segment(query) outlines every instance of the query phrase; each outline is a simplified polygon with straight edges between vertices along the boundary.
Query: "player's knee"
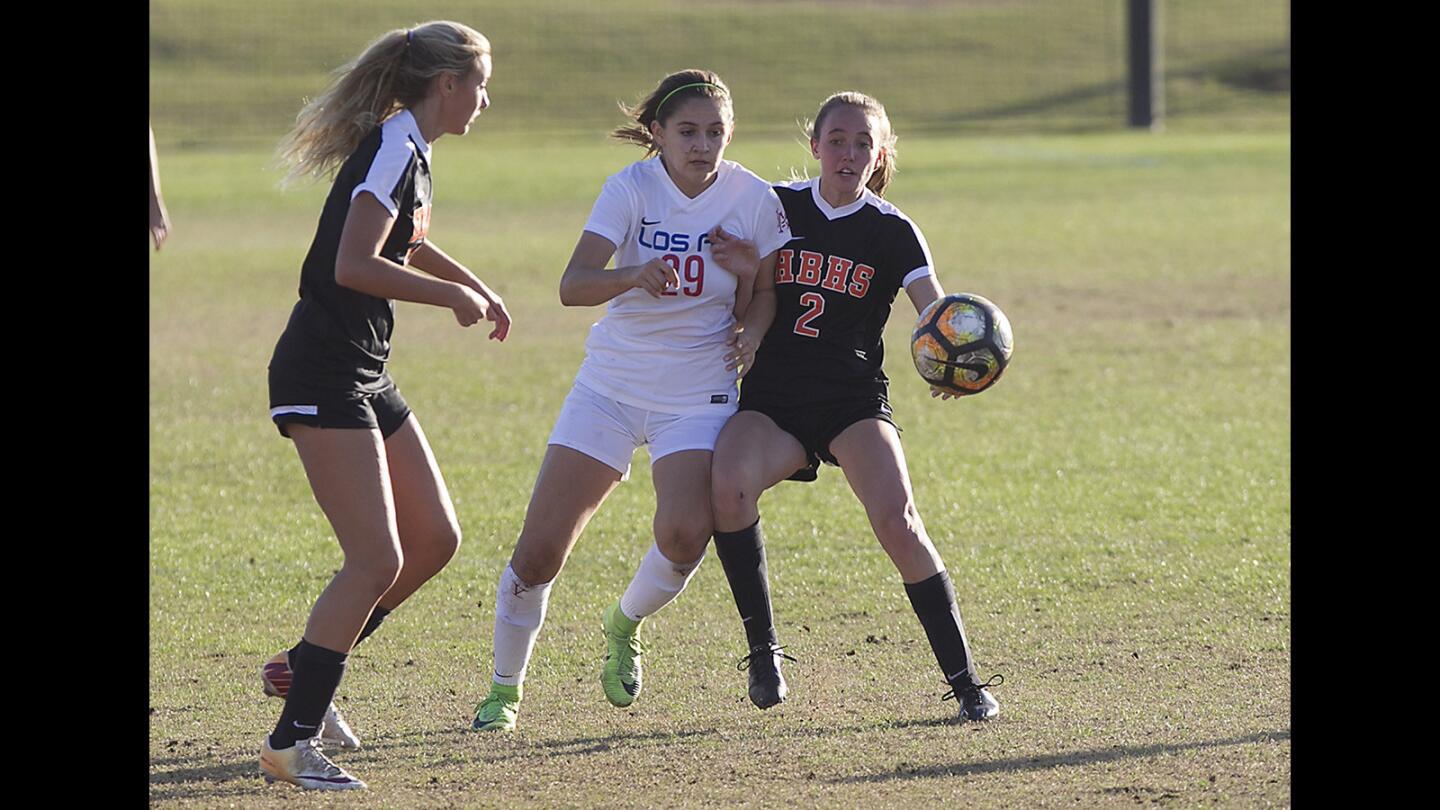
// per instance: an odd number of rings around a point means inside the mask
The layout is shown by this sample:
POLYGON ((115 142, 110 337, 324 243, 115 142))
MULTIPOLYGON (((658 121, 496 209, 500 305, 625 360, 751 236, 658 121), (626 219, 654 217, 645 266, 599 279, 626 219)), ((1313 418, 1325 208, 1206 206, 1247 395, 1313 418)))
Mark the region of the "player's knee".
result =
POLYGON ((449 520, 435 531, 430 545, 434 559, 442 566, 450 561, 456 554, 462 542, 462 531, 457 521, 449 520))
POLYGON ((367 592, 372 592, 377 599, 387 591, 399 577, 405 561, 403 553, 397 544, 390 548, 353 558, 347 558, 344 567, 350 575, 358 580, 367 592))
POLYGON ((657 544, 666 559, 678 565, 688 565, 697 561, 703 556, 709 539, 708 533, 703 539, 689 537, 682 539, 672 538, 668 541, 657 540, 657 544))
POLYGON ((405 568, 412 573, 425 576, 432 576, 442 570, 456 555, 462 538, 457 526, 446 529, 437 529, 430 534, 423 546, 412 548, 405 560, 405 568))
POLYGON ((708 514, 690 514, 669 516, 663 519, 658 517, 655 524, 656 543, 667 559, 677 563, 689 563, 702 556, 713 531, 713 522, 708 514))
POLYGON ((925 530, 918 511, 913 502, 906 502, 883 508, 872 518, 872 525, 881 544, 888 549, 906 549, 926 543, 925 530))
POLYGON ((727 518, 736 518, 753 510, 758 499, 758 488, 740 468, 730 465, 713 467, 711 485, 713 506, 716 516, 722 523, 727 522, 727 518))
POLYGON ((552 581, 558 574, 565 560, 563 551, 554 548, 529 546, 522 552, 519 548, 511 558, 510 565, 516 576, 523 582, 533 586, 538 586, 552 581))

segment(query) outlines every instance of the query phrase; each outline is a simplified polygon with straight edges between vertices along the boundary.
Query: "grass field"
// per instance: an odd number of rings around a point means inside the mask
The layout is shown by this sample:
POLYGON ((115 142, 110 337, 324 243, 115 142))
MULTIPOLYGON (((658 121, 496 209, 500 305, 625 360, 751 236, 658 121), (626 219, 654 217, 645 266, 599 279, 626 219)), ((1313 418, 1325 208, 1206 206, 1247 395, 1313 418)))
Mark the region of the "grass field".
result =
MULTIPOLYGON (((275 141, 291 123, 303 97, 319 92, 330 73, 384 31, 434 18, 464 21, 484 32, 495 45, 492 131, 587 133, 613 126, 617 100, 633 101, 672 69, 703 67, 717 71, 733 89, 743 132, 787 133, 835 89, 861 89, 880 98, 909 131, 968 132, 1119 127, 1125 120, 1125 1, 1119 0, 716 0, 699 4, 682 0, 390 0, 384 3, 349 0, 154 0, 149 4, 151 117, 160 146, 275 141)), ((1283 0, 1163 0, 1161 32, 1168 125, 1177 128, 1255 126, 1284 127, 1289 113, 1288 4, 1283 0)))
MULTIPOLYGON (((511 550, 549 430, 600 310, 561 308, 555 284, 602 179, 637 153, 593 140, 540 142, 487 134, 483 120, 473 135, 436 144, 436 208, 430 236, 506 295, 517 324, 504 346, 456 326, 448 312, 401 303, 392 371, 433 441, 467 537, 457 559, 354 654, 339 699, 368 748, 342 759, 372 787, 354 806, 696 806, 710 804, 885 806, 1281 806, 1290 804, 1290 141, 1287 133, 905 138, 892 199, 924 226, 946 290, 979 292, 1004 307, 1016 330, 1016 360, 998 387, 972 400, 947 403, 929 399, 903 351, 914 313, 902 297, 887 335, 892 393, 922 514, 953 575, 982 674, 1004 673, 1001 720, 986 726, 955 726, 932 655, 895 574, 836 469, 812 485, 784 483, 763 499, 780 636, 796 656, 790 702, 763 714, 745 700, 738 617, 713 554, 679 600, 647 623, 647 691, 629 711, 610 708, 599 689, 600 610, 621 591, 646 547, 653 500, 646 456, 590 526, 557 584, 529 676, 518 733, 478 737, 465 730, 487 683, 495 581, 511 550)), ((324 188, 279 194, 266 152, 179 152, 161 155, 175 234, 150 265, 150 802, 162 806, 319 806, 324 800, 258 779, 256 749, 281 705, 260 695, 256 670, 268 655, 295 642, 313 599, 339 563, 339 549, 310 494, 294 452, 268 422, 264 366, 289 310, 324 188)), ((789 138, 738 137, 728 156, 772 178, 803 166, 804 152, 789 138)))

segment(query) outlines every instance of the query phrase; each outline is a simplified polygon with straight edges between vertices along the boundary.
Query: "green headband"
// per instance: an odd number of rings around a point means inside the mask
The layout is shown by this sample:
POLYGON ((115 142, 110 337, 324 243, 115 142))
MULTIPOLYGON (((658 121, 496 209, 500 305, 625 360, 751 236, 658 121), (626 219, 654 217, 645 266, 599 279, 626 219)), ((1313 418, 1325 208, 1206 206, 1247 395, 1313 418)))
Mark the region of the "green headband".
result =
POLYGON ((655 109, 657 121, 659 117, 659 112, 670 97, 681 90, 700 87, 713 87, 722 92, 726 92, 724 88, 716 84, 704 82, 683 85, 674 89, 664 97, 655 109))

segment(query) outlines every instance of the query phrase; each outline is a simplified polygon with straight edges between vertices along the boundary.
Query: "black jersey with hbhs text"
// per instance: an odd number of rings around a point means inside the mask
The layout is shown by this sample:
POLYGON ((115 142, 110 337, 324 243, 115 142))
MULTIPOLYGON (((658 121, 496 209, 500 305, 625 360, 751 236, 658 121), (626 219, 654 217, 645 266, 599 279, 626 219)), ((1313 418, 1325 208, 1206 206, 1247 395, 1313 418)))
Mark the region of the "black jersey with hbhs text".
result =
POLYGON ((866 189, 857 202, 836 209, 819 197, 819 179, 775 185, 794 237, 779 253, 775 271, 777 314, 742 385, 742 395, 782 395, 784 399, 798 404, 833 400, 840 397, 887 393, 887 379, 882 369, 884 349, 881 337, 897 293, 907 281, 933 272, 929 249, 919 229, 897 208, 866 189))
POLYGON ((394 302, 341 286, 335 281, 335 266, 341 234, 353 199, 363 192, 371 192, 396 218, 380 253, 385 258, 403 265, 423 242, 428 228, 431 204, 430 150, 409 111, 402 111, 371 131, 338 171, 325 203, 315 236, 302 267, 298 300, 270 365, 274 374, 313 384, 366 391, 383 387, 394 320, 394 302))

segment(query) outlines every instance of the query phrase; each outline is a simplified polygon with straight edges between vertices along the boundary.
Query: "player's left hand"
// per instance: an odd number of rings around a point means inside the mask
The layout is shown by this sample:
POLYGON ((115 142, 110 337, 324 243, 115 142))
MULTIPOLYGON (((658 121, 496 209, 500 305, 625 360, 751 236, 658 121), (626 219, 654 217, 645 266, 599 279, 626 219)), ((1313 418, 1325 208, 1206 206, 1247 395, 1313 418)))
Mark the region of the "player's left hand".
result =
POLYGON ((755 353, 758 349, 758 342, 746 335, 744 324, 736 324, 728 341, 730 348, 724 358, 727 372, 738 370, 740 378, 744 376, 753 365, 755 353))
POLYGON ((718 224, 707 234, 711 243, 712 255, 720 266, 743 280, 753 278, 758 270, 760 258, 757 247, 753 241, 743 239, 727 231, 718 224))
POLYGON ((490 305, 485 318, 494 323, 495 327, 489 335, 489 339, 503 342, 506 338, 511 326, 511 320, 502 298, 496 294, 489 297, 490 305))
POLYGON ((958 400, 963 398, 959 396, 934 386, 930 386, 930 391, 932 398, 941 398, 947 400, 958 400))
POLYGON ((149 229, 154 245, 155 250, 159 251, 168 237, 170 222, 165 208, 161 205, 152 203, 150 213, 149 229))

